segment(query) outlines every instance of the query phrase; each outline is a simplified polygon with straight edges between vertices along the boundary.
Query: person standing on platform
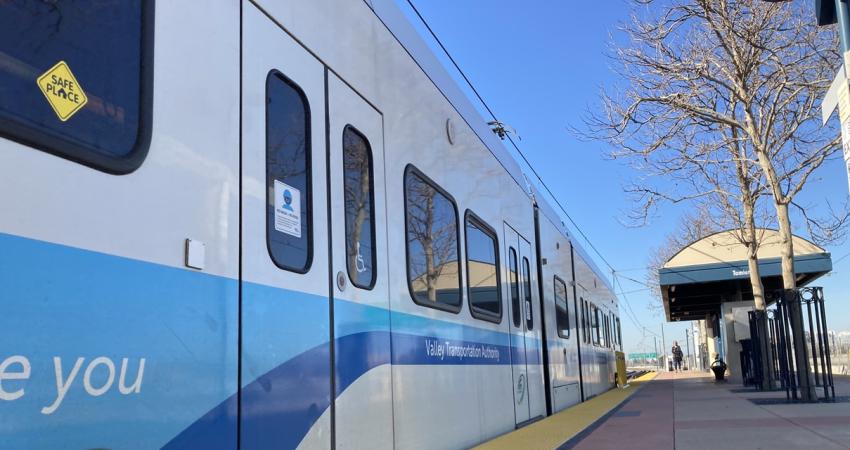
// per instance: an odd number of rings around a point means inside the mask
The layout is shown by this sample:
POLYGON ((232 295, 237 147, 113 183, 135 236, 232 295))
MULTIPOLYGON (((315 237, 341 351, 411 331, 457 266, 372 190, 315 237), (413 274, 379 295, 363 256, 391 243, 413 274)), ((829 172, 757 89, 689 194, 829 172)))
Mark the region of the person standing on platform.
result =
POLYGON ((674 370, 679 373, 682 369, 682 365, 683 353, 681 348, 675 340, 672 347, 673 362, 674 370))

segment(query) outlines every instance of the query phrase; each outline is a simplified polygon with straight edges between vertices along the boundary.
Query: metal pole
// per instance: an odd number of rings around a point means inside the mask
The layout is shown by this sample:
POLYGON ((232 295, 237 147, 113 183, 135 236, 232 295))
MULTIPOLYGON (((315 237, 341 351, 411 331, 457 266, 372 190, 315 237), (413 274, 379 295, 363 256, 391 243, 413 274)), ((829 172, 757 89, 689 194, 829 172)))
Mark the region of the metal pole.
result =
POLYGON ((661 325, 662 337, 662 352, 664 352, 663 360, 662 362, 663 366, 662 370, 667 372, 669 366, 667 360, 666 345, 666 341, 663 321, 661 325))
POLYGON ((799 290, 793 289, 784 291, 788 301, 788 308, 791 330, 792 343, 794 351, 795 367, 796 368, 801 401, 806 402, 817 402, 817 394, 815 388, 815 382, 810 365, 807 344, 805 336, 805 328, 801 294, 799 290))
POLYGON ((828 334, 831 339, 832 344, 831 351, 832 351, 831 354, 832 355, 834 356, 836 351, 835 338, 835 333, 834 331, 830 331, 828 334))
POLYGON ((690 332, 689 334, 689 329, 686 329, 685 332, 686 336, 685 340, 686 344, 686 367, 682 369, 690 370, 690 353, 689 338, 690 332))
POLYGON ((835 6, 838 25, 840 41, 842 50, 842 53, 850 51, 850 8, 846 2, 841 0, 835 0, 835 6))
POLYGON ((657 337, 655 336, 653 336, 654 342, 654 346, 656 357, 656 368, 659 369, 659 359, 657 343, 657 337))

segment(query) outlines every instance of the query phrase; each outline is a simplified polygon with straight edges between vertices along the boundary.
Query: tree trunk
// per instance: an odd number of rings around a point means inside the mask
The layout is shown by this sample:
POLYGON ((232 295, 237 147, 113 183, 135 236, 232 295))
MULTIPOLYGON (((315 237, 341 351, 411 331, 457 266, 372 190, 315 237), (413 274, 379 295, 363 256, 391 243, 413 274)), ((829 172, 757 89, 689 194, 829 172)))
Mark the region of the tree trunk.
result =
POLYGON ((790 221, 788 204, 776 201, 775 204, 779 226, 779 231, 781 248, 780 252, 784 293, 788 302, 793 339, 795 361, 802 400, 806 402, 817 401, 816 389, 809 363, 809 354, 805 338, 802 310, 800 302, 796 292, 796 279, 793 256, 793 235, 790 221))
POLYGON ((754 300, 758 320, 757 323, 757 334, 759 337, 759 343, 760 362, 762 369, 760 385, 761 390, 772 390, 775 386, 772 361, 771 356, 772 355, 769 338, 767 331, 767 320, 766 305, 764 289, 759 270, 757 253, 758 245, 755 241, 755 234, 752 230, 751 235, 753 240, 748 242, 748 265, 754 300))
POLYGON ((796 289, 796 279, 793 256, 794 252, 793 247, 793 235, 790 221, 788 204, 776 202, 777 221, 779 225, 781 265, 784 290, 791 290, 796 289))
POLYGON ((434 207, 433 194, 427 196, 426 207, 426 225, 425 229, 427 234, 424 240, 423 245, 426 261, 426 273, 425 277, 427 285, 427 295, 430 302, 437 302, 437 293, 436 284, 438 276, 435 259, 435 255, 433 243, 434 211, 434 207))
MULTIPOLYGON (((767 318, 765 294, 758 263, 758 252, 759 244, 755 220, 755 200, 743 201, 746 234, 745 239, 748 250, 748 264, 749 274, 757 317, 757 334, 760 338, 758 344, 762 370, 760 384, 761 390, 771 390, 775 387, 772 359, 772 353, 767 328, 767 318)), ((748 185, 744 185, 744 189, 748 196, 748 200, 753 198, 749 192, 748 185)), ((739 170, 739 175, 742 179, 741 184, 746 182, 743 178, 743 172, 739 170)))
POLYGON ((748 261, 749 275, 752 288, 755 306, 756 310, 765 311, 766 307, 763 284, 761 278, 758 263, 758 254, 759 242, 758 242, 754 216, 754 205, 750 202, 743 202, 745 210, 745 220, 746 234, 745 238, 748 250, 748 261))

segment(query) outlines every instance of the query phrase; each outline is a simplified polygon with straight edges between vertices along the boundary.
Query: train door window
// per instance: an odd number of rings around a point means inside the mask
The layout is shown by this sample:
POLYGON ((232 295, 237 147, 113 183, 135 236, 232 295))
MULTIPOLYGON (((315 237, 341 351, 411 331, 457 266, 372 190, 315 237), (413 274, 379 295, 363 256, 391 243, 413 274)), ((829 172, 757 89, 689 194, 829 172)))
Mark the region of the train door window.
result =
POLYGON ((600 311, 601 329, 600 346, 607 347, 608 340, 607 331, 607 320, 606 316, 604 312, 600 311))
POLYGON ((521 314, 518 279, 518 263, 516 251, 513 247, 509 247, 509 265, 510 287, 510 292, 512 308, 512 319, 515 327, 521 327, 521 314))
POLYGON ((589 344, 592 342, 591 333, 590 334, 591 328, 590 309, 589 305, 586 300, 584 303, 584 310, 586 319, 585 320, 585 341, 589 344))
POLYGON ((596 340, 595 331, 594 319, 593 310, 593 306, 588 304, 588 310, 589 316, 588 314, 589 321, 588 319, 589 333, 589 343, 595 344, 596 340))
POLYGON ((526 257, 522 257, 522 270, 524 293, 526 326, 528 330, 533 330, 533 322, 532 299, 530 277, 530 266, 529 261, 526 257))
POLYGON ((617 336, 614 332, 614 313, 612 313, 608 315, 608 333, 611 337, 611 347, 615 347, 613 346, 617 344, 617 336))
POLYGON ((619 331, 619 318, 615 316, 613 320, 614 324, 613 326, 614 328, 614 332, 617 340, 617 344, 621 346, 622 342, 621 337, 619 331))
POLYGON ((621 325, 620 320, 618 317, 616 320, 616 330, 618 338, 618 345, 619 343, 622 347, 622 340, 621 325))
POLYGON ((582 341, 586 343, 588 340, 587 321, 586 302, 582 299, 580 299, 581 321, 581 329, 582 335, 581 337, 582 341))
POLYGON ((132 172, 143 162, 150 139, 152 70, 153 2, 120 0, 77 0, 57 2, 0 1, 0 135, 106 172, 120 174, 132 172))
POLYGON ((615 329, 615 318, 613 314, 612 312, 609 318, 609 331, 611 338, 612 343, 613 345, 611 346, 618 344, 616 333, 614 327, 615 329))
POLYGON ((371 148, 367 139, 353 127, 347 126, 343 132, 343 173, 347 272, 353 285, 363 289, 372 289, 375 282, 375 242, 373 176, 371 148))
POLYGON ((405 174, 405 201, 406 219, 408 282, 413 300, 420 305, 457 313, 461 308, 461 278, 458 259, 459 251, 458 221, 456 205, 449 195, 417 170, 409 166, 405 174))
POLYGON ((498 246, 496 233, 481 220, 471 212, 467 211, 465 220, 467 280, 468 298, 471 314, 476 318, 497 323, 501 322, 502 311, 501 302, 501 288, 498 270, 498 246))
POLYGON ((599 309, 599 322, 600 328, 599 335, 600 333, 599 341, 599 345, 604 347, 606 344, 605 321, 605 314, 599 309))
POLYGON ((592 315, 591 313, 592 326, 592 330, 593 344, 598 346, 600 343, 600 323, 599 310, 595 305, 591 305, 592 315))
POLYGON ((299 273, 307 273, 312 259, 312 234, 310 152, 310 114, 308 101, 300 88, 278 71, 274 70, 268 74, 266 85, 266 173, 267 195, 267 245, 273 262, 280 268, 299 273))
POLYGON ((567 300, 567 288, 565 282, 556 275, 554 278, 554 296, 556 312, 556 322, 558 335, 562 338, 567 339, 570 337, 570 333, 569 312, 567 300))

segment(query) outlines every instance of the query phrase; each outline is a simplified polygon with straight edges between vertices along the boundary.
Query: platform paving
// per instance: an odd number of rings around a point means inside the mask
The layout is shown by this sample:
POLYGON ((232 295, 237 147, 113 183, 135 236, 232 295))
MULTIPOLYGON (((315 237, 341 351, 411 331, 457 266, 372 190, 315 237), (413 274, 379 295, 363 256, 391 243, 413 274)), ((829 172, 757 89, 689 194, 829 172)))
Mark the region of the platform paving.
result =
MULTIPOLYGON (((850 402, 807 404, 783 404, 759 405, 749 400, 760 398, 785 399, 785 392, 761 392, 744 389, 741 385, 714 382, 713 377, 703 373, 662 373, 625 401, 615 412, 559 447, 565 449, 678 449, 713 450, 742 449, 817 449, 821 450, 850 449, 850 402)), ((836 379, 836 396, 850 396, 850 379, 840 377, 836 379)))

